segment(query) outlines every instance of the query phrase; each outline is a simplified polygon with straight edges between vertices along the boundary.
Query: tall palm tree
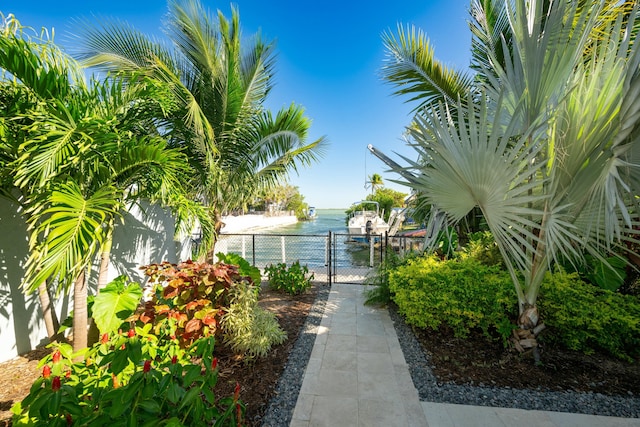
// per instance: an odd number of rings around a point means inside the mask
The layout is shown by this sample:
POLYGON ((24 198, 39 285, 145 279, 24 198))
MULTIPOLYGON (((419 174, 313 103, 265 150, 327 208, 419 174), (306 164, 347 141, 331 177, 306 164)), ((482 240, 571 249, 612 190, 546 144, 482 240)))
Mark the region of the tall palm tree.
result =
POLYGON ((383 180, 380 174, 374 173, 369 177, 368 186, 369 187, 370 186, 372 194, 374 194, 378 188, 382 187, 383 185, 383 180))
POLYGON ((140 78, 135 85, 125 84, 124 80, 116 78, 85 83, 82 69, 49 40, 33 39, 25 36, 16 20, 7 23, 0 41, 0 67, 7 73, 5 83, 14 85, 37 101, 25 105, 15 112, 14 123, 20 123, 19 133, 22 139, 18 148, 19 155, 9 166, 12 185, 22 191, 30 228, 30 251, 23 284, 29 291, 50 279, 55 279, 62 290, 74 289, 74 350, 86 347, 87 334, 86 279, 88 271, 99 251, 110 241, 115 222, 130 201, 145 198, 161 201, 168 205, 190 206, 182 192, 182 177, 188 169, 186 157, 180 150, 167 147, 166 141, 153 131, 154 123, 148 115, 150 111, 162 109, 162 87, 140 78))
POLYGON ((409 170, 396 164, 394 170, 404 176, 410 185, 421 190, 436 209, 432 224, 446 220, 456 223, 476 206, 480 208, 498 244, 514 282, 519 304, 521 329, 531 331, 530 339, 520 342, 535 346, 535 335, 542 329, 536 304, 544 274, 560 257, 580 262, 586 252, 604 261, 604 254, 615 249, 624 251, 627 241, 637 242, 637 195, 640 190, 640 144, 638 131, 640 116, 640 50, 634 40, 638 23, 638 5, 612 5, 605 1, 589 0, 582 2, 509 1, 491 2, 507 19, 511 43, 502 63, 495 50, 487 49, 485 53, 491 68, 485 72, 476 89, 451 107, 446 99, 417 115, 411 133, 418 154, 427 162, 409 162, 409 170), (618 7, 618 13, 611 14, 612 7, 618 7))
MULTIPOLYGON (((221 225, 220 216, 225 211, 243 206, 261 189, 274 186, 291 172, 318 159, 325 146, 324 138, 306 143, 311 120, 306 118, 301 107, 292 105, 273 114, 265 109, 263 104, 273 84, 274 65, 273 48, 256 34, 246 45, 242 43, 238 9, 232 8, 231 20, 219 12, 216 18, 197 1, 170 1, 165 30, 172 45, 156 42, 129 26, 118 23, 105 23, 100 26, 86 25, 83 32, 84 47, 77 54, 89 64, 103 70, 139 73, 170 85, 176 107, 164 121, 166 131, 173 144, 186 150, 196 172, 193 177, 194 195, 208 206, 218 232, 221 225)), ((213 235, 207 235, 203 247, 211 253, 215 241, 213 235)))

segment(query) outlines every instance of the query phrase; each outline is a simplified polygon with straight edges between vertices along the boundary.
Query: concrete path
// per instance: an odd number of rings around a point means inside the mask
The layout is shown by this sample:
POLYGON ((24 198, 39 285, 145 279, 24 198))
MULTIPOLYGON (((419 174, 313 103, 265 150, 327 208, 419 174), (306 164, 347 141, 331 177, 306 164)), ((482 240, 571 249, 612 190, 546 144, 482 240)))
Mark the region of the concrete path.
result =
POLYGON ((640 427, 640 419, 632 419, 543 411, 530 411, 507 408, 494 408, 426 402, 420 402, 387 310, 364 306, 363 285, 333 284, 303 381, 290 427, 313 426, 349 427, 388 426, 469 427, 473 426, 492 427, 512 426, 525 427, 640 427))

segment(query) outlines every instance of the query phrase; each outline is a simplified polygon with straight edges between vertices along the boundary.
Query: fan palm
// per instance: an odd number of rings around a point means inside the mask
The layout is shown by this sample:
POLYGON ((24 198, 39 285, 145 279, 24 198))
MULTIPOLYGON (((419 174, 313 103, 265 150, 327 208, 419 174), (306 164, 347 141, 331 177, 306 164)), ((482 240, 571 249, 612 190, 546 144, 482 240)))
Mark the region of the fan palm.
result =
MULTIPOLYGON (((638 129, 640 106, 640 52, 634 41, 639 6, 620 5, 622 12, 610 19, 610 5, 603 1, 590 0, 583 2, 502 2, 500 14, 507 16, 511 45, 503 45, 504 63, 491 48, 486 53, 491 69, 485 70, 482 84, 451 108, 446 101, 435 104, 423 114, 418 114, 411 130, 416 149, 426 162, 409 162, 409 166, 393 168, 425 195, 438 212, 432 218, 433 224, 445 218, 455 223, 478 205, 495 238, 514 282, 520 310, 519 326, 535 335, 544 325, 538 325, 537 299, 545 272, 561 257, 579 261, 585 252, 604 260, 602 254, 614 249, 624 249, 626 240, 636 241, 638 179, 640 175, 638 129)), ((520 341, 535 347, 535 339, 520 341)))
POLYGON ((110 242, 115 220, 130 201, 146 198, 160 200, 169 205, 180 205, 183 213, 190 206, 181 190, 181 178, 188 165, 186 158, 179 150, 168 148, 165 140, 153 132, 153 123, 147 116, 148 112, 162 108, 158 86, 140 79, 135 85, 125 85, 123 80, 117 78, 85 84, 80 67, 48 40, 36 40, 25 37, 17 20, 7 23, 0 41, 0 66, 7 74, 3 84, 15 86, 38 102, 23 103, 10 118, 21 140, 4 139, 5 143, 16 149, 13 161, 4 165, 12 178, 4 181, 4 187, 12 186, 23 193, 22 201, 30 227, 30 254, 27 262, 23 286, 29 291, 50 279, 57 279, 60 288, 66 291, 74 283, 74 346, 76 350, 86 347, 86 272, 100 250, 110 242))
MULTIPOLYGON (((294 105, 282 109, 274 115, 264 109, 263 104, 273 84, 274 61, 272 45, 255 36, 246 44, 242 43, 238 9, 232 8, 231 20, 219 12, 216 18, 197 1, 170 2, 165 30, 172 44, 168 45, 156 42, 129 26, 118 23, 107 23, 99 27, 86 25, 83 32, 84 47, 78 54, 87 64, 107 71, 136 72, 171 85, 176 107, 164 121, 168 136, 174 145, 185 148, 196 172, 193 178, 194 196, 209 207, 218 232, 221 225, 220 217, 223 212, 243 206, 260 190, 275 185, 290 172, 297 172, 299 167, 317 160, 325 145, 322 138, 306 143, 310 124, 301 107, 294 105)), ((212 236, 205 236, 204 247, 211 253, 215 241, 212 236)))

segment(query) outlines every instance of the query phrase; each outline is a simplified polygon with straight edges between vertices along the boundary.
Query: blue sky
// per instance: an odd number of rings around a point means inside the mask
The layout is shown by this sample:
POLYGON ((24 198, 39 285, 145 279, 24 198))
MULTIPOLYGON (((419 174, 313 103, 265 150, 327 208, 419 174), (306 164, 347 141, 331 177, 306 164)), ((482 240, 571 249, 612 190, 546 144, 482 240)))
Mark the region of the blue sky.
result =
MULTIPOLYGON (((326 137, 329 142, 328 150, 321 161, 291 176, 289 181, 298 187, 306 202, 318 208, 348 208, 351 203, 364 198, 369 193, 365 188, 366 177, 376 173, 381 174, 386 186, 408 193, 409 189, 390 182, 398 177, 387 171, 387 167, 366 150, 369 143, 393 158, 395 152, 415 158, 414 153, 402 140, 403 129, 410 123, 412 105, 392 95, 393 87, 381 81, 380 72, 385 55, 381 34, 386 31, 395 32, 399 23, 417 26, 425 31, 434 45, 437 59, 459 70, 466 70, 469 64, 471 35, 467 25, 469 0, 424 0, 420 1, 306 0, 295 2, 288 0, 236 0, 244 35, 249 36, 260 30, 263 38, 276 41, 276 84, 266 104, 270 109, 277 110, 294 102, 305 107, 307 116, 313 120, 310 138, 326 137)), ((147 34, 161 35, 160 28, 162 19, 167 10, 166 2, 161 0, 117 0, 97 2, 4 0, 0 6, 0 11, 5 15, 13 13, 21 23, 38 30, 42 27, 55 29, 55 40, 63 47, 70 45, 69 33, 73 33, 73 18, 111 17, 129 22, 147 34)), ((212 11, 219 9, 230 16, 230 1, 201 0, 212 11)))

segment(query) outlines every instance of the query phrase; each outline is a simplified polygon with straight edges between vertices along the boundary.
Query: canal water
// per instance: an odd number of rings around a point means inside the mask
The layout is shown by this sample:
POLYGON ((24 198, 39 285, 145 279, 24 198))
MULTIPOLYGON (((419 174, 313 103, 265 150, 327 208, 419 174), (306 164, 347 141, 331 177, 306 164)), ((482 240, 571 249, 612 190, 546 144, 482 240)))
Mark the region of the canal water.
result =
MULTIPOLYGON (((254 235, 222 235, 219 244, 225 241, 226 251, 237 253, 260 268, 270 264, 284 262, 288 265, 296 261, 300 261, 301 265, 307 265, 311 270, 319 272, 325 270, 328 262, 328 241, 329 231, 333 233, 334 243, 332 250, 332 262, 334 266, 341 269, 354 267, 359 269, 372 266, 370 247, 348 242, 348 233, 345 210, 339 209, 318 209, 316 219, 307 221, 300 221, 294 224, 262 230, 254 235)), ((377 250, 373 256, 375 265, 379 262, 380 255, 377 250)))
POLYGON ((278 227, 267 230, 264 234, 303 234, 307 235, 326 234, 330 231, 334 233, 347 234, 346 219, 346 214, 344 209, 316 209, 317 215, 316 219, 307 221, 299 221, 295 224, 278 227))

